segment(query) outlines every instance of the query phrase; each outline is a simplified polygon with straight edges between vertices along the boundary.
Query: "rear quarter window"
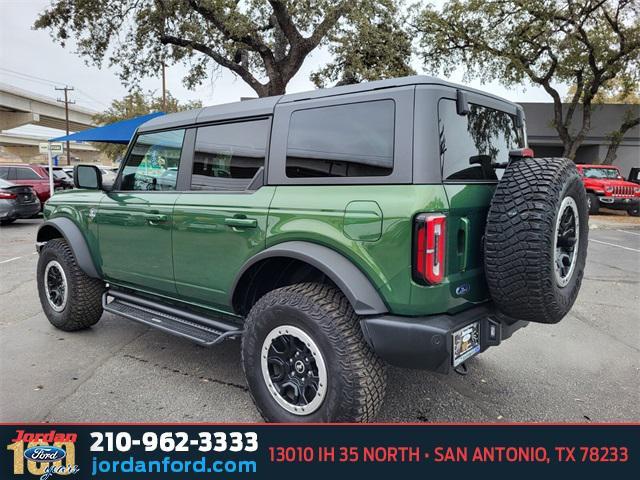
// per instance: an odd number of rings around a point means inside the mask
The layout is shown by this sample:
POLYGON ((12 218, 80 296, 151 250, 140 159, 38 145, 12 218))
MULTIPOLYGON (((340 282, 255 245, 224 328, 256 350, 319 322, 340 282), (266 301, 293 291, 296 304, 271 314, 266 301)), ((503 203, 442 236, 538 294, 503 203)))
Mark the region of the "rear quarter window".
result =
POLYGON ((346 177, 363 177, 386 176, 392 174, 394 163, 394 140, 395 104, 392 99, 321 107, 295 111, 291 115, 287 142, 286 161, 286 177, 291 178, 346 177))

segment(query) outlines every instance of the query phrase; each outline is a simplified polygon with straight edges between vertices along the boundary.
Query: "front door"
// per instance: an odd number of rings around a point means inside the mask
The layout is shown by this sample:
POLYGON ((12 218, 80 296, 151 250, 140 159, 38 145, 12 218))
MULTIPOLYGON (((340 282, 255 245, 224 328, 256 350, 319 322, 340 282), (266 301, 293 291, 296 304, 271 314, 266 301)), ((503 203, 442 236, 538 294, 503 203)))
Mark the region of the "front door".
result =
POLYGON ((259 118, 239 122, 202 126, 197 129, 189 192, 181 194, 174 206, 173 258, 175 269, 176 288, 181 297, 208 307, 230 312, 229 290, 237 273, 246 261, 265 247, 268 210, 276 187, 263 186, 260 180, 263 174, 270 127, 270 118, 259 118))
POLYGON ((97 217, 102 268, 107 280, 113 283, 167 295, 175 295, 176 291, 173 275, 172 246, 173 206, 178 196, 176 192, 177 176, 185 134, 185 129, 144 134, 138 136, 129 154, 113 191, 108 193, 101 203, 97 217))

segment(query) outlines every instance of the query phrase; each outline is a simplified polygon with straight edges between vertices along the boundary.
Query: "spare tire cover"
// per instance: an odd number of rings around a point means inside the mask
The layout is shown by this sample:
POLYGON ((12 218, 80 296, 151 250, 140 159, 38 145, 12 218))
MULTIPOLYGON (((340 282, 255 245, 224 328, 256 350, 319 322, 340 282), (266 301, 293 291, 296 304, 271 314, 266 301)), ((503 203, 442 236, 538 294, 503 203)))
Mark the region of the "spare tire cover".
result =
POLYGON ((585 189, 574 163, 565 158, 522 158, 510 162, 495 191, 488 214, 484 245, 484 258, 486 278, 492 299, 501 312, 515 319, 544 323, 557 323, 568 313, 577 297, 583 277, 588 243, 588 209, 585 189))

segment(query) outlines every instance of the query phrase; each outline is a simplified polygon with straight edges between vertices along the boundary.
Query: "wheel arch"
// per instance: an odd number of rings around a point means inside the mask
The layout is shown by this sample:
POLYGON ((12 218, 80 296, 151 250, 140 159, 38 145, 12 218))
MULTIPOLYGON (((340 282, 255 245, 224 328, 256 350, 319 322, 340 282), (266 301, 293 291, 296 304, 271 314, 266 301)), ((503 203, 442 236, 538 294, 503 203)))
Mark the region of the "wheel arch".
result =
MULTIPOLYGON (((273 285, 264 285, 262 293, 292 283, 286 282, 281 284, 273 277, 272 272, 282 272, 284 267, 298 266, 298 271, 291 267, 291 271, 297 271, 300 275, 300 266, 309 269, 301 276, 320 278, 324 277, 336 286, 347 298, 358 315, 370 315, 387 313, 388 309, 378 292, 363 272, 344 256, 327 247, 309 242, 291 241, 275 245, 255 255, 246 262, 236 276, 231 289, 230 298, 231 305, 236 313, 245 314, 247 299, 257 300, 255 293, 260 293, 260 280, 272 281, 273 285)), ((310 281, 308 277, 300 281, 310 281)))
POLYGON ((39 228, 37 234, 37 240, 38 246, 55 238, 63 238, 71 249, 78 265, 84 273, 93 278, 101 279, 102 277, 94 262, 85 238, 80 229, 73 221, 67 218, 56 218, 45 221, 39 228))

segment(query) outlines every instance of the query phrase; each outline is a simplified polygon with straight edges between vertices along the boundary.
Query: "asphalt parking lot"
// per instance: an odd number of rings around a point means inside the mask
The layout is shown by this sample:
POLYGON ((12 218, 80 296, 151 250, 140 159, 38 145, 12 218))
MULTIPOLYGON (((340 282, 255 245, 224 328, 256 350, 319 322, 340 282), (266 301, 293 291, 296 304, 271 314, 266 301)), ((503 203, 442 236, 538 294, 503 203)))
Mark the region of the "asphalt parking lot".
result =
MULTIPOLYGON (((107 313, 96 326, 84 332, 66 333, 53 328, 42 313, 36 292, 34 241, 39 220, 27 220, 0 228, 0 421, 76 422, 83 421, 246 422, 260 419, 249 397, 240 364, 239 341, 230 341, 209 350, 107 313)), ((405 422, 466 421, 638 421, 640 417, 640 227, 615 224, 591 230, 587 270, 580 296, 570 315, 557 325, 531 324, 498 348, 493 348, 469 362, 470 373, 464 377, 454 374, 445 376, 418 371, 390 369, 386 402, 377 420, 405 422)))

